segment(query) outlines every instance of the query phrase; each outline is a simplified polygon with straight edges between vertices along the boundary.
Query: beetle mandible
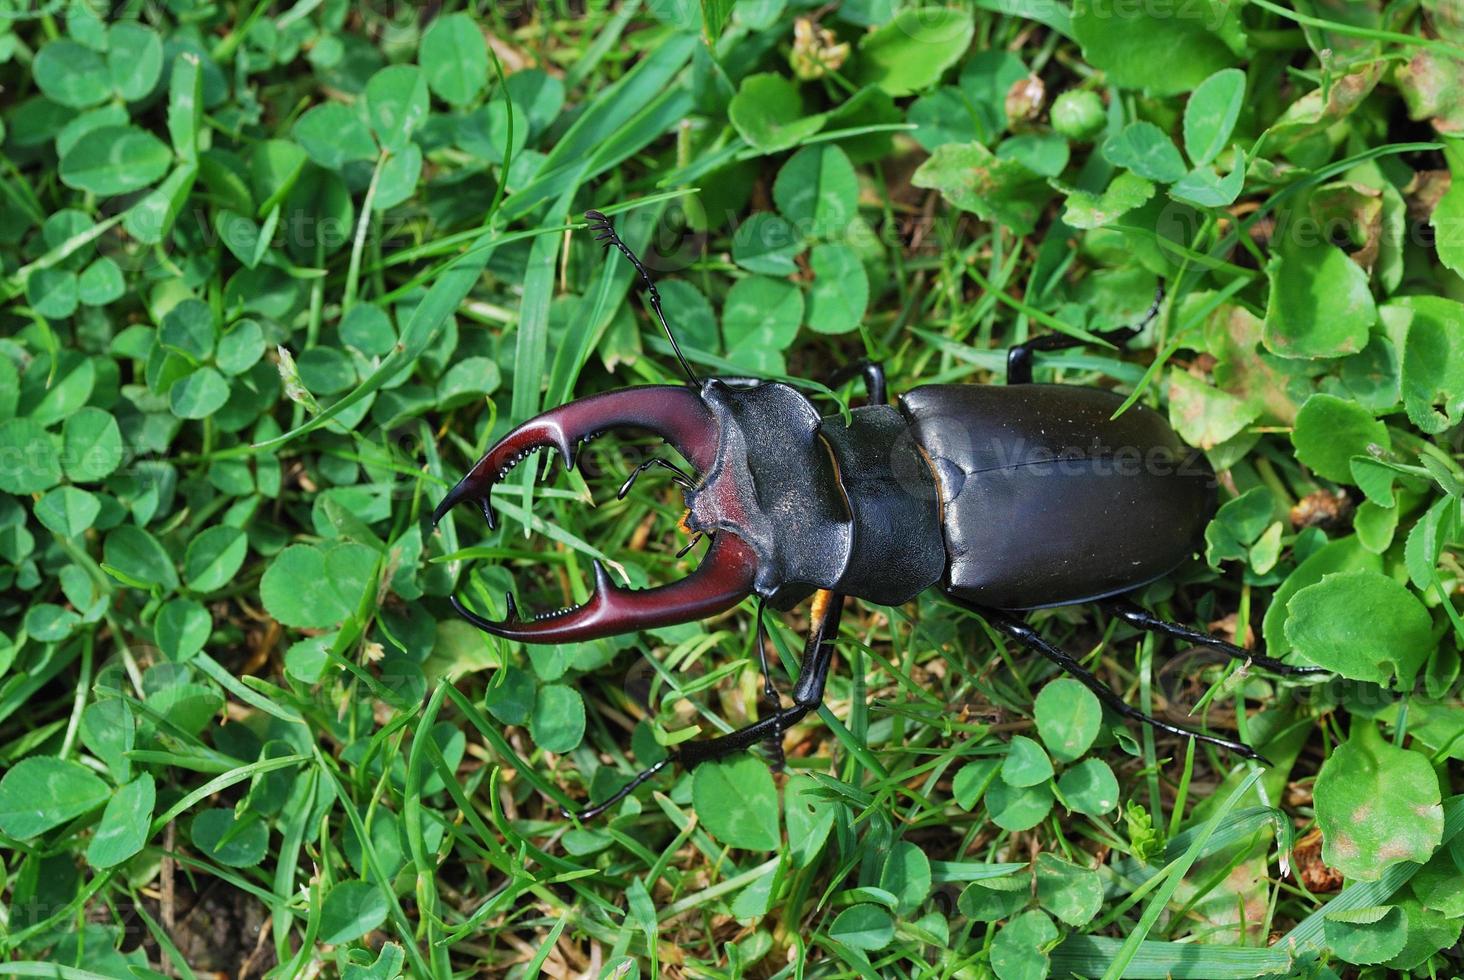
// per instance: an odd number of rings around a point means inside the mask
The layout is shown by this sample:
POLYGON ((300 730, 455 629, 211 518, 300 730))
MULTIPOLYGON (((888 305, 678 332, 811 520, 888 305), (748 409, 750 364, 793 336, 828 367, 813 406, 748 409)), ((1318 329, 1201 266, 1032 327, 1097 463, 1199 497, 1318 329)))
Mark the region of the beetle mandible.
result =
MULTIPOLYGON (((1124 399, 1102 388, 1032 383, 1033 353, 1077 346, 1081 340, 1054 333, 1009 349, 1006 385, 949 384, 916 386, 888 405, 883 369, 864 360, 838 373, 835 384, 862 373, 869 401, 844 415, 822 416, 806 396, 785 383, 747 379, 700 379, 680 351, 649 272, 599 211, 585 214, 598 240, 624 254, 645 281, 648 299, 688 380, 685 385, 651 385, 615 390, 570 402, 518 425, 489 450, 436 506, 434 524, 461 501, 476 500, 490 528, 497 527, 490 492, 517 463, 539 449, 555 449, 572 469, 579 445, 613 428, 645 429, 667 441, 696 471, 696 479, 657 457, 635 469, 620 495, 652 464, 673 469, 684 492, 687 529, 712 541, 696 572, 675 583, 637 591, 617 587, 597 561, 593 595, 581 606, 521 619, 509 594, 505 621, 490 621, 452 599, 459 613, 489 634, 530 643, 572 642, 703 619, 757 594, 760 655, 770 713, 734 732, 682 744, 604 801, 577 814, 584 819, 603 813, 673 761, 689 767, 767 742, 778 752, 782 733, 821 704, 845 596, 895 606, 934 586, 1000 632, 1074 676, 1119 715, 1265 762, 1243 742, 1176 726, 1131 707, 1078 661, 1043 638, 1021 614, 1043 607, 1095 602, 1137 628, 1204 646, 1284 675, 1310 672, 1158 617, 1123 596, 1171 572, 1192 553, 1215 507, 1215 476, 1198 451, 1187 450, 1161 415, 1138 404, 1115 416, 1124 399), (788 706, 772 688, 761 632, 763 604, 785 610, 812 596, 811 626, 788 706)), ((1143 323, 1093 335, 1122 346, 1159 312, 1158 298, 1143 323)))

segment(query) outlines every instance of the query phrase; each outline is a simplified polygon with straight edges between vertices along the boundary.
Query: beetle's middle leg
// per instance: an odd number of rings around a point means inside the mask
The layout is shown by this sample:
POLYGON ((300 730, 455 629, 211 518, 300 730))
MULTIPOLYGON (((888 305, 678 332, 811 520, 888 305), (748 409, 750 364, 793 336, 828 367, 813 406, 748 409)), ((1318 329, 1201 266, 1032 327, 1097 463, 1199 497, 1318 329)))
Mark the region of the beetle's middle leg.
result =
MULTIPOLYGON (((1033 380, 1033 352, 1050 352, 1084 345, 1084 340, 1062 334, 1046 334, 1028 340, 1008 349, 1006 384, 1030 384, 1033 380)), ((1163 297, 1162 287, 1156 293, 1154 302, 1141 322, 1137 324, 1093 333, 1096 338, 1120 347, 1139 333, 1153 321, 1159 312, 1163 297)))
POLYGON ((1078 661, 1049 642, 1034 628, 1016 615, 960 601, 962 606, 977 614, 1001 633, 1046 658, 1092 691, 1102 703, 1123 717, 1146 724, 1158 730, 1212 744, 1269 765, 1269 761, 1245 743, 1184 728, 1145 714, 1130 705, 1078 661))

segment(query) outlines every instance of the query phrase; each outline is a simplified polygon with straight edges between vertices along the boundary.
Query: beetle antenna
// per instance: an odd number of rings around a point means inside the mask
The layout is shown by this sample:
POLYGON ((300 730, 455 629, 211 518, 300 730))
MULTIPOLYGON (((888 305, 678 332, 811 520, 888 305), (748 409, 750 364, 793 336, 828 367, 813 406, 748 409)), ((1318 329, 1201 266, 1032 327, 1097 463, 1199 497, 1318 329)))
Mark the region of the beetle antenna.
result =
POLYGON ((692 387, 700 387, 700 380, 681 351, 676 338, 663 313, 657 288, 647 270, 638 258, 616 233, 607 216, 596 210, 587 210, 585 216, 590 230, 595 233, 596 240, 601 242, 607 249, 612 246, 618 249, 633 265, 647 286, 650 303, 668 338, 678 361, 692 387))

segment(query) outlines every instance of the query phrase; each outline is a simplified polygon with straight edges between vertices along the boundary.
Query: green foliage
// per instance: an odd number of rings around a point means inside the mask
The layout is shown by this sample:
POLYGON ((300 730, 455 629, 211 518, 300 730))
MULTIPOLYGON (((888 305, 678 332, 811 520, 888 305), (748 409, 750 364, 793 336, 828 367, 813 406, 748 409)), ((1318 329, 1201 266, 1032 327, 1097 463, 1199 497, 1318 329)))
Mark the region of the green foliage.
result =
MULTIPOLYGON (((949 975, 1214 977, 1347 969, 1448 976, 1464 915, 1464 812, 1452 763, 1464 757, 1460 688, 1464 293, 1464 35, 1440 6, 1201 4, 723 0, 587 5, 101 4, 69 0, 0 11, 0 912, 0 959, 21 975, 232 975, 256 950, 259 971, 368 980, 581 969, 580 948, 615 975, 924 975, 933 960, 949 975), (1111 387, 1162 413, 1219 475, 1202 554, 1136 595, 1148 607, 1321 675, 1287 675, 1204 656, 1086 610, 1033 611, 1031 622, 1142 710, 1246 738, 1274 764, 1261 766, 1125 723, 1079 682, 1020 652, 933 592, 896 611, 850 602, 824 708, 784 733, 785 774, 749 753, 687 773, 671 763, 595 822, 566 821, 559 806, 606 798, 679 745, 764 716, 751 602, 715 620, 572 645, 527 647, 487 637, 454 615, 449 595, 486 617, 556 608, 587 598, 593 558, 634 589, 682 578, 679 490, 650 470, 622 501, 614 492, 655 448, 629 433, 584 447, 585 466, 536 481, 524 465, 495 493, 496 531, 463 507, 432 526, 432 507, 487 446, 539 409, 613 387, 680 381, 628 263, 600 251, 577 220, 599 207, 652 268, 665 309, 698 373, 801 377, 829 416, 863 393, 817 387, 860 356, 883 362, 896 394, 922 383, 999 384, 1009 345, 1040 333, 1084 335, 1138 321, 1164 287, 1155 322, 1130 345, 1039 353, 1038 380, 1111 387), (1317 893, 1286 877, 1292 835, 1317 830, 1342 889, 1317 893)), ((773 681, 785 694, 801 648, 802 611, 767 615, 773 681)))

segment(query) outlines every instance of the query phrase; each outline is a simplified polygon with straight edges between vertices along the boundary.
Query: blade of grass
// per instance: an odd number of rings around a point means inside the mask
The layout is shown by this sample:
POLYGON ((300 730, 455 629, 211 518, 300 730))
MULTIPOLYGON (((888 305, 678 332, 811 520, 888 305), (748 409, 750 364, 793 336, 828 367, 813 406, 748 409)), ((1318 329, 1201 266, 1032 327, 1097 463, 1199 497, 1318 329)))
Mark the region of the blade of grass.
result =
POLYGON ((1141 945, 1156 923, 1186 875, 1223 819, 1245 795, 1262 774, 1260 770, 1256 770, 1236 789, 1208 820, 1195 840, 1178 859, 1170 862, 1161 873, 1165 880, 1147 904, 1137 926, 1124 941, 1103 972, 1103 980, 1119 980, 1137 955, 1141 945))

